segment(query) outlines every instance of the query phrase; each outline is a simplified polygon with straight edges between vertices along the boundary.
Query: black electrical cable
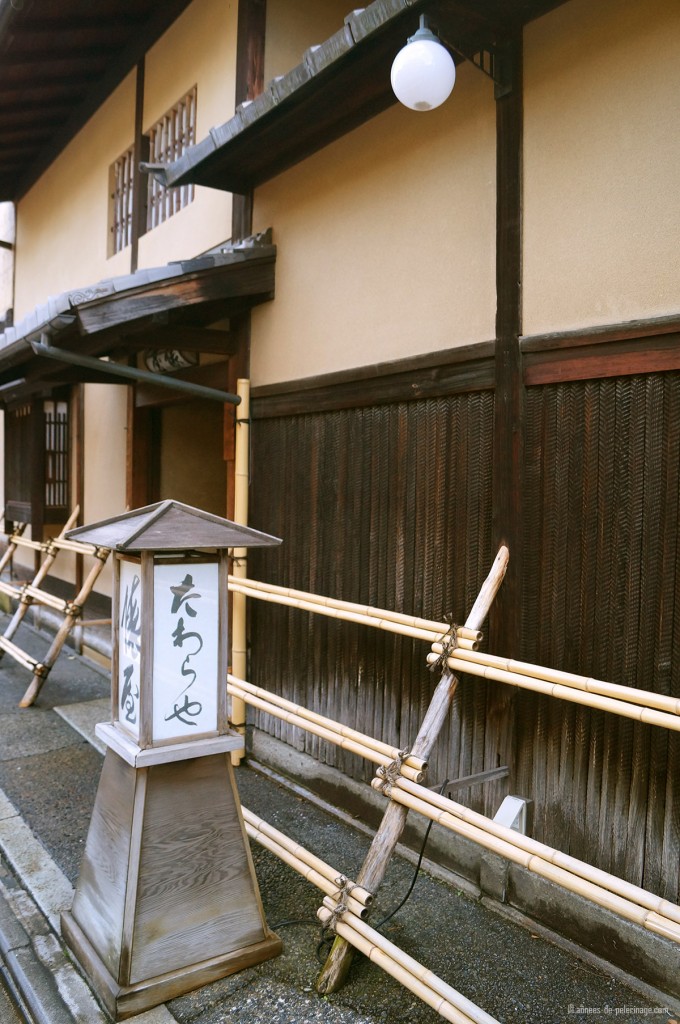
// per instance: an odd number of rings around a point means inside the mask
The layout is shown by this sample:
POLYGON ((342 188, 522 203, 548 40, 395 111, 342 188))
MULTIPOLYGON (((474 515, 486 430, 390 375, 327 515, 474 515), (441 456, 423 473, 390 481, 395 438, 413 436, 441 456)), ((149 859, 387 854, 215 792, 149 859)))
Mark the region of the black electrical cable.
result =
MULTIPOLYGON (((408 890, 403 898, 400 902, 392 911, 373 926, 376 931, 393 918, 396 914, 405 904, 409 898, 415 886, 423 859, 425 850, 431 829, 434 822, 432 819, 428 823, 420 850, 414 874, 408 890)), ((446 778, 439 789, 439 796, 443 793, 450 780, 446 778)))

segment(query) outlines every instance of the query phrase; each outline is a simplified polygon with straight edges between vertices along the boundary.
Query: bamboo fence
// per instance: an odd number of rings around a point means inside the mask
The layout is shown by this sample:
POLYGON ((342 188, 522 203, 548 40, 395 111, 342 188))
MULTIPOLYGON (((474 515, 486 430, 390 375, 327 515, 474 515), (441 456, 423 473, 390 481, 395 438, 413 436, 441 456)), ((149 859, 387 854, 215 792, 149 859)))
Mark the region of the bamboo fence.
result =
MULTIPOLYGON (((600 710, 606 711, 641 722, 666 728, 675 731, 680 731, 680 700, 659 694, 627 687, 539 666, 509 660, 478 652, 456 650, 445 659, 451 670, 501 682, 600 710)), ((431 664, 440 660, 443 650, 442 645, 436 642, 426 660, 431 664)))
POLYGON ((349 936, 349 941, 383 969, 448 1020, 459 1024, 498 1024, 498 1022, 434 974, 364 923, 365 918, 373 898, 371 894, 344 877, 341 873, 242 806, 242 810, 246 831, 250 838, 271 852, 325 894, 324 903, 317 913, 324 925, 334 918, 334 930, 349 936), (347 911, 337 918, 340 900, 347 911))
MULTIPOLYGON (((680 944, 680 907, 654 894, 505 827, 420 785, 428 763, 375 739, 230 675, 227 689, 235 697, 355 753, 381 766, 372 786, 384 792, 405 814, 411 809, 504 858, 656 934, 680 944)), ((384 630, 428 642, 432 647, 426 661, 441 664, 450 688, 451 672, 475 675, 532 690, 680 732, 680 699, 479 652, 481 635, 475 615, 469 615, 470 627, 451 627, 443 623, 241 578, 230 577, 230 587, 241 595, 384 630)), ((489 1022, 491 1018, 457 993, 365 924, 366 905, 359 909, 345 900, 346 912, 337 913, 338 895, 327 889, 334 882, 325 876, 326 899, 318 914, 325 923, 332 922, 338 937, 367 955, 447 1019, 458 1022, 489 1022)), ((336 963, 329 957, 319 991, 333 991, 342 970, 339 960, 342 951, 334 948, 336 963)), ((300 858, 299 849, 293 851, 263 828, 256 837, 292 858, 300 858)), ((319 867, 301 857, 302 872, 313 882, 319 867)), ((429 710, 420 732, 430 732, 429 710)), ((368 877, 365 864, 359 878, 368 877)))
POLYGON ((455 643, 447 658, 443 641, 449 633, 449 626, 445 623, 339 600, 302 591, 230 576, 230 589, 241 595, 384 630, 431 643, 432 651, 427 658, 429 665, 444 660, 452 671, 494 680, 612 713, 638 721, 680 731, 680 699, 545 667, 504 658, 479 651, 481 631, 464 627, 456 627, 455 643))
POLYGON ((429 790, 404 779, 396 779, 389 788, 379 778, 372 783, 374 789, 386 791, 391 799, 512 862, 559 885, 566 890, 585 897, 592 902, 675 942, 680 944, 680 907, 652 893, 562 853, 429 790))
POLYGON ((436 1011, 441 1016, 455 1024, 498 1024, 497 1020, 481 1009, 370 926, 347 910, 339 914, 337 901, 327 897, 317 914, 324 927, 332 926, 334 931, 436 1011))
POLYGON ((386 768, 394 762, 400 762, 400 770, 403 775, 415 782, 423 781, 426 763, 420 759, 407 757, 401 762, 401 752, 397 749, 299 706, 239 679, 229 674, 227 689, 231 697, 235 697, 292 725, 306 730, 344 749, 386 768))

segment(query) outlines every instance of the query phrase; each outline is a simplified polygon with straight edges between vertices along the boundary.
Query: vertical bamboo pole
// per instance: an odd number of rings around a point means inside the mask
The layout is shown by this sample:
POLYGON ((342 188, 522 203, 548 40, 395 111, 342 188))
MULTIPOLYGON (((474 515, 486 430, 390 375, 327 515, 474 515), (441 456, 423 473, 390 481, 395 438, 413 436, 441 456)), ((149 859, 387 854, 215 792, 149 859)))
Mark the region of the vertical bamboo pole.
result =
MULTIPOLYGON (((248 522, 250 428, 250 385, 248 379, 238 378, 236 392, 242 401, 236 407, 235 465, 234 472, 234 520, 237 524, 246 526, 248 522)), ((245 594, 233 592, 232 597, 232 674, 243 679, 247 678, 246 605, 245 594)), ((241 698, 232 697, 231 721, 239 733, 245 737, 246 704, 241 698)), ((247 548, 235 548, 233 574, 237 578, 247 578, 247 548)), ((245 739, 243 746, 231 752, 232 765, 238 766, 245 753, 245 739)))
MULTIPOLYGON (((361 886, 374 894, 382 882, 391 856, 399 841, 406 823, 407 808, 392 801, 387 808, 356 881, 361 886)), ((447 665, 435 690, 411 751, 413 755, 427 761, 449 712, 458 681, 447 665)), ((465 623, 466 627, 480 629, 489 611, 506 571, 509 555, 508 549, 502 545, 465 623)), ((316 984, 317 991, 326 994, 336 991, 342 984, 351 964, 352 948, 348 941, 338 935, 316 984)))

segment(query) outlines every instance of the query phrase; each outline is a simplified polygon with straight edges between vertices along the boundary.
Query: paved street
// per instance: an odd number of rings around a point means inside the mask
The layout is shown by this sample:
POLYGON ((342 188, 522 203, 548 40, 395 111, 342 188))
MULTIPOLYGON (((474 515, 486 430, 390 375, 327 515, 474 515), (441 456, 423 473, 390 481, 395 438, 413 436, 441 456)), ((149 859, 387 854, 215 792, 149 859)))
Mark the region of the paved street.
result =
MULTIPOLYGON (((17 705, 27 683, 27 672, 5 658, 0 665, 0 951, 10 974, 22 982, 34 1020, 46 1024, 106 1024, 107 1018, 61 944, 58 926, 59 912, 70 907, 102 762, 102 752, 94 736, 94 724, 108 717, 108 676, 84 659, 65 650, 35 706, 21 711, 17 705)), ((387 936, 504 1024, 574 1024, 609 1020, 667 1022, 677 1017, 679 1008, 658 993, 635 987, 549 941, 543 933, 530 931, 452 886, 421 872, 407 905, 383 928, 387 936)), ((433 1024, 443 1018, 358 954, 346 985, 335 995, 321 999, 313 988, 320 968, 318 945, 322 937, 315 912, 322 900, 318 891, 271 854, 254 845, 253 854, 267 919, 285 942, 281 957, 217 982, 132 1019, 142 1024, 314 1024, 433 1024)), ((237 778, 243 804, 350 876, 356 873, 370 842, 368 830, 303 799, 274 776, 252 764, 239 767, 237 778)), ((396 906, 410 885, 414 864, 397 856, 377 901, 376 921, 396 906)), ((15 1024, 20 1018, 0 986, 0 1024, 15 1024)), ((45 638, 23 626, 21 643, 39 655, 45 638)))

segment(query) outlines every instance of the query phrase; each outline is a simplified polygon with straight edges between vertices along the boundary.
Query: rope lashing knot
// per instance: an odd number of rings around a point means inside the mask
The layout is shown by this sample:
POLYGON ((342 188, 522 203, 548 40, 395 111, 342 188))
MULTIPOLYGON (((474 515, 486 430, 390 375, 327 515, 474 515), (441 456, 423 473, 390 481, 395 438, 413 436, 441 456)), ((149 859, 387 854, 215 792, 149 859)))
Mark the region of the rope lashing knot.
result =
POLYGON ((458 645, 457 634, 458 626, 452 620, 452 615, 448 615, 444 617, 450 624, 449 629, 437 642, 442 644, 442 653, 428 667, 431 672, 439 670, 443 673, 447 667, 448 659, 452 654, 458 645))
POLYGON ((48 556, 53 556, 58 554, 59 549, 52 538, 42 542, 41 545, 41 551, 48 556))
POLYGON ((338 892, 333 895, 332 899, 336 902, 336 906, 331 910, 331 917, 326 926, 328 930, 335 932, 337 922, 344 914, 348 909, 348 899, 357 886, 343 875, 339 875, 335 880, 335 884, 339 887, 338 892))
POLYGON ((402 776, 402 764, 410 754, 410 748, 405 748, 397 752, 397 757, 386 765, 380 765, 376 770, 376 775, 382 782, 381 789, 388 797, 394 783, 402 776))

